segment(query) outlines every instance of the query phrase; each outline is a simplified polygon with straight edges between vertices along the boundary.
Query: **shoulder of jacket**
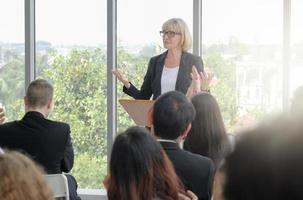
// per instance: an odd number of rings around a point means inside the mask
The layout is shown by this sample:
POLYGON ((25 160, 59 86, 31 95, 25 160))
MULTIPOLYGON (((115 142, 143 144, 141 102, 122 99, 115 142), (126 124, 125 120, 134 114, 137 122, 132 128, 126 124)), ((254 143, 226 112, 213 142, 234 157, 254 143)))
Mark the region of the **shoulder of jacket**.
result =
POLYGON ((184 51, 183 52, 183 53, 186 57, 194 59, 201 59, 201 57, 197 55, 184 51))
POLYGON ((54 125, 58 127, 66 129, 70 129, 70 128, 69 124, 68 124, 64 122, 51 120, 49 119, 45 119, 47 120, 54 125))
POLYGON ((157 61, 163 59, 165 59, 167 52, 168 51, 166 51, 162 53, 157 55, 150 58, 151 61, 157 61))

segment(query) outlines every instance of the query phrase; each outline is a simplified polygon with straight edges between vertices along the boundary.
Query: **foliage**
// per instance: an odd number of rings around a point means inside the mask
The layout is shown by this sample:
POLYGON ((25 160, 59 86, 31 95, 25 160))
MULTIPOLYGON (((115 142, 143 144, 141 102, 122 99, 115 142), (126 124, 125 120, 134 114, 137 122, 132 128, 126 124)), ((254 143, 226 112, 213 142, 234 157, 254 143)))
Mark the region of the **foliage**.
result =
POLYGON ((13 107, 15 106, 10 103, 16 101, 16 99, 20 99, 24 97, 25 73, 24 60, 24 56, 15 53, 11 51, 8 51, 5 55, 6 59, 5 60, 5 64, 1 67, 0 65, 0 102, 5 105, 7 118, 11 119, 15 119, 18 118, 18 114, 14 111, 13 107))
POLYGON ((234 127, 238 113, 238 107, 236 87, 236 67, 235 62, 231 59, 225 59, 218 53, 210 53, 212 54, 205 53, 204 60, 214 73, 217 79, 215 85, 211 88, 211 92, 216 98, 220 107, 226 127, 228 132, 234 132, 234 127))

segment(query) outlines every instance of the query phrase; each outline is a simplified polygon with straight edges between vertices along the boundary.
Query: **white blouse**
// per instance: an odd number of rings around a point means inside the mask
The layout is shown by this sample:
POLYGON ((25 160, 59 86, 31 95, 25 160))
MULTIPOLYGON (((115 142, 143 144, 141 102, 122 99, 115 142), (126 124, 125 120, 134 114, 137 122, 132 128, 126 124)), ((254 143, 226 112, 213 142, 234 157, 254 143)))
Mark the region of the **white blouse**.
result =
POLYGON ((178 72, 179 70, 179 66, 173 67, 168 67, 164 66, 163 69, 161 79, 161 94, 163 94, 170 91, 174 91, 177 79, 178 72))

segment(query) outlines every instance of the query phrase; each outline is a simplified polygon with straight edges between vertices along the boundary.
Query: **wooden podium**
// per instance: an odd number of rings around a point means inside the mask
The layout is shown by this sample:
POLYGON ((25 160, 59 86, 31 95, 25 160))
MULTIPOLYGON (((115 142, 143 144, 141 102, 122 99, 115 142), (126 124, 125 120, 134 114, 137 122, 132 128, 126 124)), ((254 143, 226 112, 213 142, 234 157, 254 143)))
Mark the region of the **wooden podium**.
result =
POLYGON ((154 101, 150 100, 138 100, 124 99, 120 99, 119 102, 125 110, 134 121, 136 125, 142 126, 151 127, 152 121, 152 108, 154 101))

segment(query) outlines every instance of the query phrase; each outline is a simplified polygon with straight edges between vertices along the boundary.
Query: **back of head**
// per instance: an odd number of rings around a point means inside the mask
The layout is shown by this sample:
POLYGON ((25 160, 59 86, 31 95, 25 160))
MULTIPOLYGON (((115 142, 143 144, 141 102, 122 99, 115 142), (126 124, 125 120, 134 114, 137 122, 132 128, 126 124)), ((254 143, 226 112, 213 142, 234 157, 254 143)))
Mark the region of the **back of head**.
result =
POLYGON ((180 45, 184 51, 186 51, 190 49, 192 45, 192 40, 189 29, 186 23, 180 18, 174 18, 167 20, 162 26, 162 30, 169 31, 173 31, 181 34, 181 38, 180 45))
POLYGON ((227 145, 227 138, 224 125, 219 106, 215 98, 211 94, 205 93, 200 93, 192 97, 191 101, 196 111, 196 115, 194 120, 192 123, 192 127, 186 139, 186 144, 191 152, 199 154, 205 156, 210 157, 216 163, 215 161, 222 158, 227 145))
POLYGON ((26 200, 40 200, 42 199, 49 200, 53 199, 52 195, 44 179, 43 172, 39 167, 35 165, 33 161, 21 154, 17 152, 7 152, 9 153, 0 154, 0 200, 20 200, 18 199, 26 200))
POLYGON ((31 108, 39 108, 43 107, 48 104, 49 101, 52 100, 53 96, 53 88, 51 84, 47 81, 43 79, 39 79, 32 81, 27 89, 26 94, 27 106, 31 108))
POLYGON ((195 116, 195 110, 192 104, 188 98, 183 94, 179 92, 175 91, 171 91, 162 95, 158 97, 154 104, 153 111, 153 124, 155 132, 155 135, 161 138, 174 140, 178 138, 193 120, 195 116))
POLYGON ((161 199, 176 199, 178 194, 178 185, 177 178, 172 165, 164 153, 159 143, 152 137, 147 129, 140 127, 133 127, 128 129, 123 133, 119 134, 115 140, 112 151, 110 163, 110 178, 108 190, 108 196, 109 200, 119 199, 124 200, 130 199, 137 200, 143 199, 150 200, 155 199, 155 197, 159 197, 161 199))
POLYGON ((225 165, 226 181, 224 191, 224 195, 227 200, 243 200, 247 199, 252 200, 302 199, 303 195, 302 187, 303 183, 303 159, 303 126, 301 122, 291 119, 281 118, 273 121, 268 124, 264 124, 244 134, 237 143, 234 152, 227 157, 225 165))

